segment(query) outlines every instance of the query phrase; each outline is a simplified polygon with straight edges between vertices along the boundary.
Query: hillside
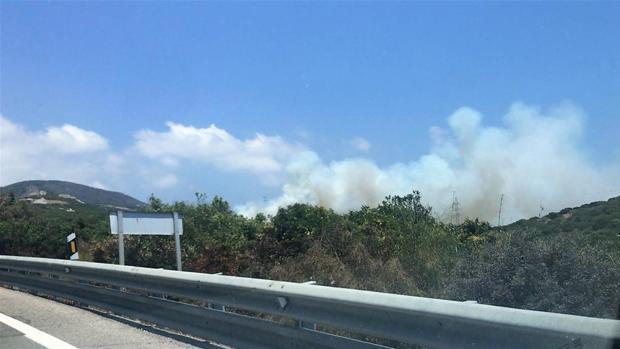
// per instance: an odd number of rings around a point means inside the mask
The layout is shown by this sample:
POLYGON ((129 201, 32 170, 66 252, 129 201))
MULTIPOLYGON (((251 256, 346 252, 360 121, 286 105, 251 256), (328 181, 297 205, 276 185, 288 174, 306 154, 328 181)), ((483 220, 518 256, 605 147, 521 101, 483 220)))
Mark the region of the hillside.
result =
POLYGON ((0 188, 0 193, 12 193, 18 198, 44 198, 48 201, 52 199, 52 203, 60 203, 64 202, 71 203, 82 203, 94 205, 121 207, 132 209, 145 206, 145 203, 123 193, 100 189, 80 184, 65 181, 49 180, 33 180, 19 182, 0 188), (41 195, 42 190, 44 195, 41 195))
POLYGON ((553 212, 540 218, 534 217, 527 219, 522 219, 504 227, 507 231, 516 231, 527 232, 534 235, 541 236, 547 236, 559 234, 583 234, 590 237, 590 239, 613 241, 618 242, 620 235, 620 197, 616 197, 605 201, 599 201, 572 208, 565 208, 558 212, 553 212))

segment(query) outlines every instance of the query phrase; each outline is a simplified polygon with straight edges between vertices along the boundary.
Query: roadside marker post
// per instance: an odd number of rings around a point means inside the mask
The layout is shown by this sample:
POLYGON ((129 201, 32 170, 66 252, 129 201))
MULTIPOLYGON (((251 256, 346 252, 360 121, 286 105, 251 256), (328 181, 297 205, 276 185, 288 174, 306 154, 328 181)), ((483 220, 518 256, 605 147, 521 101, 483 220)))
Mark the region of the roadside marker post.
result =
POLYGON ((67 243, 67 253, 68 259, 73 260, 79 260, 79 255, 78 251, 76 235, 75 233, 70 233, 72 234, 67 235, 66 239, 67 243))

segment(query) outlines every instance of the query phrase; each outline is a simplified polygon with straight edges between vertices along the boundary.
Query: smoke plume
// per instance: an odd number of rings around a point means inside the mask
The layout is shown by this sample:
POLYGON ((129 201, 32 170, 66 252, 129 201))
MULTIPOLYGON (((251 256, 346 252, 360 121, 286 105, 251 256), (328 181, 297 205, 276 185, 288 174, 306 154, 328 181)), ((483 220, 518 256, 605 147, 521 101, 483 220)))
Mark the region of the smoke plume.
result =
POLYGON ((606 198, 620 194, 619 164, 595 165, 586 155, 581 144, 585 115, 579 108, 567 103, 546 110, 516 102, 505 115, 501 127, 483 126, 480 112, 467 107, 456 110, 447 120, 448 128, 434 127, 429 130, 432 145, 428 154, 408 163, 398 163, 382 168, 364 157, 324 163, 314 152, 306 151, 295 155, 286 166, 287 179, 280 196, 264 203, 249 202, 237 209, 244 215, 254 215, 259 212, 274 214, 278 208, 297 202, 309 203, 331 208, 338 212, 354 210, 363 205, 376 206, 388 195, 403 195, 419 189, 425 203, 433 207, 435 214, 445 219, 449 216, 454 193, 458 199, 460 217, 478 217, 497 224, 500 197, 503 193, 502 223, 540 214, 541 206, 547 212, 606 198))

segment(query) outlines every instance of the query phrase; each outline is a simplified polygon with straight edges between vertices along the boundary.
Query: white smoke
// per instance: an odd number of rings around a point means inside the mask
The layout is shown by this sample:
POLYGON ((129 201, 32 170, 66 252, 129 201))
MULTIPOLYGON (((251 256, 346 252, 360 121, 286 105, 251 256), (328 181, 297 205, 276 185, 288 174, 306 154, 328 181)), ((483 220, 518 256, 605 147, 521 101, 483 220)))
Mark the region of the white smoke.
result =
POLYGON ((275 214, 278 208, 298 202, 320 205, 341 212, 358 209, 362 205, 376 206, 388 195, 403 195, 419 189, 425 203, 433 207, 436 213, 443 214, 452 202, 453 192, 459 198, 461 217, 478 217, 496 223, 500 197, 504 193, 502 223, 537 215, 542 205, 547 212, 606 198, 620 194, 620 171, 617 163, 598 166, 588 159, 580 142, 585 120, 584 113, 573 105, 566 103, 544 111, 537 107, 515 102, 504 117, 504 127, 482 126, 482 116, 478 111, 465 107, 456 110, 448 119, 448 130, 435 126, 429 131, 432 142, 431 152, 410 163, 397 163, 383 169, 368 159, 357 158, 325 163, 313 152, 309 151, 296 155, 286 166, 287 179, 280 196, 266 203, 250 202, 237 208, 240 213, 251 216, 259 212, 275 214))

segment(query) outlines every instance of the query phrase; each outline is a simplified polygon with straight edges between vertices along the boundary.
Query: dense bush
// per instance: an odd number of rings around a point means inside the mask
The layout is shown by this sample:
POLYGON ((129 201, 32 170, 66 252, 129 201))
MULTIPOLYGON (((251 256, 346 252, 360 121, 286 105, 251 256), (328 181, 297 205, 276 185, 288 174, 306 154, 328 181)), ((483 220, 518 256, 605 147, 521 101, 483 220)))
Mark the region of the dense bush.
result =
MULTIPOLYGON (((303 282, 312 280, 325 285, 461 300, 476 300, 482 303, 593 316, 616 317, 620 294, 620 200, 568 210, 550 216, 520 221, 498 230, 477 219, 467 219, 458 226, 445 224, 434 219, 431 208, 421 204, 420 193, 414 192, 408 195, 388 197, 376 207, 366 207, 341 215, 329 209, 305 204, 297 204, 282 208, 272 218, 260 215, 250 219, 236 214, 225 200, 217 196, 210 200, 203 194, 197 194, 195 203, 178 202, 169 205, 154 197, 149 198, 148 211, 176 211, 183 215, 184 232, 182 244, 184 270, 303 282)), ((36 206, 20 201, 9 195, 0 197, 0 254, 65 258, 65 235, 77 231, 82 259, 108 263, 118 263, 117 241, 109 232, 106 209, 89 205, 55 206, 36 206)), ((175 269, 174 242, 170 237, 128 236, 125 242, 126 264, 175 269)))
POLYGON ((494 243, 487 243, 462 258, 452 272, 452 276, 446 283, 444 297, 459 300, 476 300, 480 303, 536 310, 615 318, 617 314, 620 291, 620 260, 617 253, 610 253, 597 246, 583 245, 583 236, 567 236, 559 235, 549 239, 530 240, 525 235, 514 233, 504 233, 499 235, 494 243))

